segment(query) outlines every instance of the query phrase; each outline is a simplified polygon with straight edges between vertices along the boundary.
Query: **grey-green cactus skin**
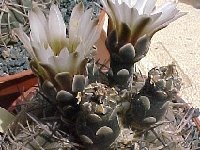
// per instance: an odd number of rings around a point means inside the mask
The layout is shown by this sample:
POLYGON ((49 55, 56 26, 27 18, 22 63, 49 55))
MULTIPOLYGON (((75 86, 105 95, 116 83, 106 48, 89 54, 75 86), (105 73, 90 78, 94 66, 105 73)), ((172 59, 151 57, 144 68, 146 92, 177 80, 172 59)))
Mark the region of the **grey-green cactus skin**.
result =
MULTIPOLYGON (((121 88, 117 93, 116 89, 97 82, 91 82, 88 80, 96 81, 97 77, 92 70, 88 72, 90 78, 80 75, 75 75, 71 80, 59 80, 60 84, 54 84, 49 81, 43 82, 41 89, 51 102, 55 104, 58 109, 61 113, 61 117, 64 123, 69 123, 75 127, 75 133, 80 139, 86 149, 107 149, 115 140, 119 135, 121 127, 131 127, 132 130, 145 130, 156 125, 160 121, 161 121, 168 108, 169 102, 172 102, 180 89, 181 85, 181 80, 176 71, 175 64, 163 67, 156 67, 150 70, 147 78, 144 84, 139 86, 139 81, 137 77, 133 83, 132 88, 128 88, 123 90, 121 88), (71 87, 71 91, 67 91, 68 88, 62 89, 63 87, 71 87), (61 85, 56 87, 53 85, 61 85), (93 72, 93 75, 89 74, 93 72)), ((118 74, 125 82, 125 77, 129 78, 127 69, 121 69, 118 74)), ((92 67, 94 67, 93 63, 92 67)))
POLYGON ((75 75, 72 80, 72 82, 64 83, 67 84, 72 83, 71 87, 71 91, 67 91, 62 89, 63 86, 56 88, 53 83, 49 81, 45 81, 41 83, 41 90, 48 99, 52 103, 56 106, 61 114, 61 120, 66 124, 70 124, 71 127, 75 127, 72 132, 74 135, 79 137, 81 141, 87 149, 107 149, 115 140, 119 136, 120 130, 117 116, 111 117, 115 108, 117 104, 116 99, 119 99, 119 97, 114 89, 107 86, 103 84, 97 83, 86 84, 86 78, 82 75, 75 75))
POLYGON ((118 136, 120 132, 120 129, 117 116, 111 118, 111 116, 116 106, 117 105, 116 100, 118 97, 117 93, 114 89, 110 88, 103 84, 98 83, 95 83, 88 85, 85 90, 85 93, 82 98, 81 103, 81 110, 78 116, 78 118, 76 124, 77 131, 82 141, 86 146, 87 149, 107 149, 115 140, 118 136))
POLYGON ((129 34, 131 33, 129 27, 123 23, 122 27, 123 25, 121 36, 123 37, 118 37, 116 30, 111 31, 108 35, 107 39, 106 40, 106 47, 108 48, 110 55, 110 69, 112 73, 113 74, 109 75, 111 84, 116 84, 122 88, 127 88, 127 86, 129 82, 130 77, 133 75, 134 71, 134 64, 142 59, 147 53, 148 52, 150 43, 151 37, 142 37, 137 40, 138 41, 132 42, 130 40, 130 36, 129 34), (119 72, 120 72, 125 69, 129 72, 128 79, 127 77, 123 78, 119 76, 119 72))
MULTIPOLYGON (((39 84, 43 85, 39 88, 41 88, 41 90, 51 103, 56 106, 62 115, 62 117, 66 118, 68 121, 73 122, 76 117, 77 112, 78 114, 79 109, 78 100, 76 97, 77 93, 69 92, 63 89, 59 89, 62 87, 55 87, 54 84, 49 81, 43 81, 45 82, 39 84)), ((79 84, 77 88, 75 85, 74 86, 73 84, 74 89, 80 89, 79 84)), ((67 82, 64 84, 68 84, 73 82, 67 82)), ((85 87, 81 87, 81 89, 83 88, 85 87)), ((70 86, 71 88, 71 85, 70 86)))
MULTIPOLYGON (((137 131, 145 131, 157 125, 165 115, 168 108, 169 102, 173 101, 181 87, 181 81, 176 70, 175 65, 172 64, 164 67, 156 67, 150 70, 148 76, 145 81, 141 83, 138 76, 131 82, 132 86, 125 89, 119 88, 97 82, 99 77, 100 70, 94 68, 94 67, 98 67, 93 64, 88 64, 91 70, 87 70, 87 75, 71 75, 65 72, 55 75, 53 80, 40 80, 40 90, 48 100, 51 105, 53 105, 58 112, 57 116, 59 116, 62 123, 70 132, 66 131, 71 136, 77 138, 77 142, 82 145, 83 145, 84 149, 93 150, 109 149, 110 145, 116 140, 120 133, 120 130, 127 127, 137 131)), ((122 78, 121 83, 129 78, 128 69, 121 69, 117 75, 122 78)), ((36 139, 41 139, 40 137, 36 139)))
POLYGON ((125 124, 128 124, 132 129, 139 130, 143 130, 148 128, 154 125, 161 120, 164 116, 168 108, 170 102, 172 102, 176 97, 176 96, 180 89, 181 85, 181 80, 178 75, 176 71, 175 67, 173 64, 168 66, 158 68, 158 67, 154 68, 150 70, 144 86, 143 87, 139 92, 139 93, 132 97, 130 109, 127 112, 125 116, 125 124))

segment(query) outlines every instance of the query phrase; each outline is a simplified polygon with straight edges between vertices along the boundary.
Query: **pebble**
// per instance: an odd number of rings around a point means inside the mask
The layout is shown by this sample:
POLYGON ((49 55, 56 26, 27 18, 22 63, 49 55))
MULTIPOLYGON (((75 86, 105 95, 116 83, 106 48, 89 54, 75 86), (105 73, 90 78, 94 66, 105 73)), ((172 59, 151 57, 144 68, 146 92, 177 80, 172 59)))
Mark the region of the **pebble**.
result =
POLYGON ((4 50, 3 49, 1 54, 3 58, 8 58, 10 55, 10 50, 6 48, 4 50))
POLYGON ((30 57, 28 53, 23 47, 21 43, 17 43, 19 44, 16 44, 7 48, 3 47, 0 47, 0 76, 9 75, 15 74, 20 72, 24 70, 26 70, 30 68, 29 65, 29 60, 28 62, 29 57, 30 57))

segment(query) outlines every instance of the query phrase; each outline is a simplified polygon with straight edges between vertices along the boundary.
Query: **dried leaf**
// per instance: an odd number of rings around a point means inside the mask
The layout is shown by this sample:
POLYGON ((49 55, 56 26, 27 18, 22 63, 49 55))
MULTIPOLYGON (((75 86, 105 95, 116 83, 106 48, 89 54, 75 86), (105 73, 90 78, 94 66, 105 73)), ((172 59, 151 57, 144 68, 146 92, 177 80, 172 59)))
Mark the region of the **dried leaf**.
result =
POLYGON ((5 109, 0 107, 0 132, 3 133, 7 130, 9 125, 11 124, 15 117, 14 115, 13 115, 5 109))

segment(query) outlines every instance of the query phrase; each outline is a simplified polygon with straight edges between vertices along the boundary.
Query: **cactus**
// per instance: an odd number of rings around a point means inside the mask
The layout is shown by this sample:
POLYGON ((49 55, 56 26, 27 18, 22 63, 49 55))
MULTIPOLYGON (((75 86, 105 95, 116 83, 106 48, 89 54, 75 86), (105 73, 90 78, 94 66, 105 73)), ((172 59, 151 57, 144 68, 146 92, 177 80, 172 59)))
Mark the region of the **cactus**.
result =
POLYGON ((117 116, 111 118, 113 111, 117 104, 116 100, 118 97, 117 93, 114 89, 110 88, 105 85, 98 83, 93 83, 89 85, 85 88, 84 96, 83 94, 80 105, 81 107, 76 123, 77 131, 83 143, 86 145, 87 149, 107 149, 115 140, 118 137, 120 130, 118 122, 117 116))
POLYGON ((127 118, 123 121, 125 121, 125 124, 129 124, 133 130, 144 130, 149 128, 154 125, 162 119, 164 118, 171 102, 176 98, 177 94, 180 90, 181 86, 181 80, 177 73, 175 66, 175 65, 171 64, 170 65, 158 68, 159 67, 156 67, 150 70, 144 86, 143 87, 138 93, 131 98, 131 104, 130 108, 127 112, 127 118))
MULTIPOLYGON (((39 90, 42 94, 41 103, 45 99, 51 107, 46 113, 50 111, 55 113, 52 117, 56 117, 59 124, 59 129, 66 133, 85 149, 108 149, 114 143, 123 128, 130 128, 134 131, 139 131, 146 132, 159 125, 160 121, 164 118, 170 105, 176 97, 181 87, 181 80, 176 71, 175 65, 170 65, 163 67, 158 67, 151 69, 144 83, 139 81, 139 75, 134 69, 136 62, 141 60, 147 54, 151 38, 155 32, 163 28, 176 19, 185 14, 177 11, 175 3, 169 2, 159 9, 155 9, 155 1, 135 1, 135 3, 124 1, 101 0, 102 3, 109 16, 109 22, 108 35, 106 41, 106 45, 110 54, 110 68, 107 73, 101 71, 101 67, 94 63, 94 58, 95 50, 93 46, 100 36, 103 24, 93 14, 91 9, 84 10, 83 4, 79 3, 73 9, 69 23, 68 34, 66 36, 66 26, 62 18, 61 13, 56 5, 52 4, 48 17, 36 5, 29 13, 29 17, 31 32, 31 39, 22 31, 22 28, 16 29, 14 31, 31 55, 32 59, 30 65, 34 73, 38 76, 39 82, 39 90), (164 10, 168 7, 174 12, 169 14, 164 10), (130 17, 121 16, 124 13, 130 17)), ((40 144, 41 147, 45 149, 41 141, 51 145, 49 141, 52 138, 45 139, 42 137, 47 137, 47 133, 43 130, 36 136, 34 141, 29 141, 26 146, 35 145, 35 141, 40 144)), ((16 137, 24 137, 22 131, 16 137)), ((60 143, 52 141, 58 146, 60 143)), ((36 116, 42 113, 38 111, 36 116)), ((26 139, 21 139, 24 143, 26 139)))
POLYGON ((133 75, 134 70, 133 69, 134 64, 142 59, 148 52, 152 36, 158 31, 167 26, 171 22, 184 15, 186 13, 179 12, 176 7, 176 4, 173 2, 167 2, 164 6, 157 9, 155 5, 156 1, 144 1, 140 2, 139 0, 135 1, 101 0, 105 10, 109 16, 107 37, 106 42, 106 46, 109 51, 110 55, 110 66, 114 75, 112 76, 114 84, 119 84, 118 82, 117 75, 120 70, 125 69, 129 71, 129 76, 133 75), (165 10, 168 6, 173 13, 169 14, 165 10))
MULTIPOLYGON (((66 29, 57 6, 53 5, 50 10, 48 22, 51 26, 55 24, 55 29, 57 26, 56 22, 60 27, 60 32, 54 31, 50 34, 46 32, 45 26, 41 23, 42 30, 39 33, 37 27, 31 25, 31 34, 36 41, 44 43, 44 47, 33 42, 36 45, 32 45, 23 39, 27 38, 21 29, 16 29, 15 32, 26 45, 33 58, 31 64, 33 72, 40 78, 40 89, 49 101, 56 106, 60 113, 60 117, 63 123, 67 126, 69 125, 77 127, 68 132, 74 136, 79 137, 80 139, 87 148, 93 148, 97 147, 99 149, 108 147, 117 137, 119 133, 119 128, 118 121, 116 116, 111 119, 110 118, 116 104, 115 100, 112 96, 112 89, 102 84, 97 84, 91 83, 93 79, 91 79, 94 75, 87 66, 91 66, 93 71, 95 66, 96 65, 87 64, 87 58, 89 58, 93 51, 92 47, 95 42, 99 38, 102 26, 102 23, 95 19, 91 19, 92 13, 91 9, 84 11, 83 4, 81 3, 74 7, 69 24, 69 38, 67 38, 64 32, 66 29), (49 57, 46 61, 41 51, 48 52, 49 57), (80 29, 82 33, 77 36, 76 34, 80 32, 80 29), (86 107, 91 107, 91 110, 87 110, 86 107), (87 23, 88 29, 85 29, 87 23), (38 33, 40 37, 36 37, 38 33), (39 49, 40 46, 44 49, 39 49), (102 93, 103 89, 106 91, 102 93), (90 121, 86 118, 92 119, 90 121), (56 16, 53 14, 59 14, 56 16), (66 57, 68 61, 66 63, 66 57), (54 21, 56 18, 57 22, 54 21), (102 143, 102 138, 104 139, 102 143)), ((40 24, 39 20, 42 16, 45 22, 46 19, 41 12, 37 6, 29 15, 31 24, 34 19, 40 24)), ((113 97, 118 95, 115 92, 113 97)))

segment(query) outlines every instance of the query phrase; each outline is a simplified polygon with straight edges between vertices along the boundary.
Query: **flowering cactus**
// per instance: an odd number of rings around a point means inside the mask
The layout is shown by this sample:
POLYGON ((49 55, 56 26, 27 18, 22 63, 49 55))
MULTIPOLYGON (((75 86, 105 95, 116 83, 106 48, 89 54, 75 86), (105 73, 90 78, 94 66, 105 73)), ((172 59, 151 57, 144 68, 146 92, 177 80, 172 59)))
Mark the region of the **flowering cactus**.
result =
POLYGON ((114 77, 119 74, 122 69, 126 69, 129 73, 127 75, 132 75, 132 68, 134 63, 142 59, 147 53, 149 49, 151 39, 154 34, 168 25, 172 22, 185 14, 185 13, 179 11, 176 7, 176 2, 168 1, 161 6, 157 8, 155 7, 156 0, 133 0, 135 1, 129 0, 101 0, 103 6, 109 17, 108 29, 107 36, 106 45, 109 51, 110 55, 110 65, 112 69, 114 77))
MULTIPOLYGON (((32 11, 30 11, 28 15, 31 29, 30 38, 23 32, 21 28, 14 30, 17 35, 31 55, 33 59, 31 66, 35 73, 43 80, 49 80, 56 85, 59 90, 64 86, 58 86, 63 83, 57 83, 56 77, 64 74, 69 77, 69 81, 71 82, 74 75, 79 75, 84 74, 86 65, 87 59, 93 51, 92 49, 94 44, 99 38, 102 27, 102 23, 97 20, 99 19, 92 19, 92 9, 89 9, 84 12, 84 8, 82 2, 73 8, 69 24, 69 37, 66 36, 66 27, 63 19, 61 13, 56 5, 52 5, 50 9, 49 16, 45 17, 44 13, 37 7, 34 7, 32 11)), ((71 84, 66 90, 71 90, 71 84)))
POLYGON ((126 33, 127 38, 126 42, 130 42, 134 45, 137 41, 137 40, 143 36, 151 36, 156 32, 161 29, 165 27, 170 23, 177 19, 185 14, 186 13, 179 12, 179 11, 176 7, 177 3, 170 1, 168 1, 161 6, 157 8, 155 7, 156 0, 134 0, 136 1, 128 0, 101 0, 102 3, 105 9, 111 20, 109 25, 110 25, 109 31, 110 30, 111 31, 115 29, 117 30, 117 34, 119 39, 121 39, 124 33, 124 29, 128 29, 130 33, 126 33))
POLYGON ((86 149, 107 149, 116 139, 120 133, 121 125, 125 127, 129 127, 134 130, 145 130, 156 124, 165 114, 167 110, 168 102, 172 102, 173 98, 180 89, 181 83, 177 74, 173 74, 170 66, 163 68, 155 68, 150 71, 145 83, 137 85, 137 75, 134 83, 133 81, 133 69, 134 63, 142 59, 148 51, 151 38, 157 31, 165 27, 171 22, 185 14, 178 11, 174 2, 167 2, 162 6, 155 10, 155 4, 156 0, 137 0, 133 1, 107 0, 101 0, 102 3, 109 17, 108 36, 106 41, 106 45, 109 50, 110 56, 110 70, 101 76, 108 75, 109 85, 96 82, 96 74, 100 74, 100 69, 96 68, 94 63, 88 63, 86 71, 87 58, 93 54, 93 46, 98 39, 102 30, 103 22, 96 19, 92 19, 92 13, 91 9, 84 11, 83 4, 81 3, 75 6, 72 12, 69 24, 68 38, 66 34, 66 28, 60 12, 56 5, 52 5, 47 18, 37 6, 29 13, 30 27, 31 29, 30 38, 23 32, 21 28, 14 30, 32 57, 31 67, 40 80, 40 89, 49 101, 59 113, 56 114, 67 129, 70 128, 69 134, 78 137, 86 149), (88 85, 84 86, 86 78, 90 80, 88 85))

